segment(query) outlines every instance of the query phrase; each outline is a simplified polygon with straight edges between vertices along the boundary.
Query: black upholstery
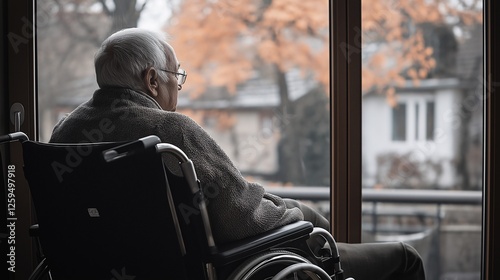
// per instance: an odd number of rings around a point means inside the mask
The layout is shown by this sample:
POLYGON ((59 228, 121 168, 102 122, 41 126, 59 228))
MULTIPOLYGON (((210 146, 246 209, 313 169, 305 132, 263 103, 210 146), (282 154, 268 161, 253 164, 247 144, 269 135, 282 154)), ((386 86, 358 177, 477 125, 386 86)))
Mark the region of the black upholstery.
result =
POLYGON ((118 161, 107 163, 103 160, 101 151, 118 144, 72 145, 55 145, 28 141, 23 143, 25 173, 32 195, 40 228, 40 240, 53 275, 55 279, 111 279, 114 273, 138 276, 136 279, 160 279, 166 271, 182 273, 182 259, 180 254, 170 211, 168 207, 166 191, 167 184, 160 155, 156 153, 153 145, 144 151, 118 161))

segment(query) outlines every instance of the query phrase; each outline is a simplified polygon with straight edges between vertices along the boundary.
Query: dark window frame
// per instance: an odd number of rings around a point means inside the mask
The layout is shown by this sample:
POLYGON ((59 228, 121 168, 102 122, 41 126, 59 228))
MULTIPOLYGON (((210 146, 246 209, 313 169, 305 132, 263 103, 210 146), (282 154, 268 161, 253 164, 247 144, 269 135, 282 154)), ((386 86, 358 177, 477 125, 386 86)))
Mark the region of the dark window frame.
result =
MULTIPOLYGON (((332 82, 331 139, 332 168, 331 211, 332 229, 336 240, 344 242, 361 242, 361 72, 361 0, 331 0, 330 5, 330 17, 332 29, 331 46, 331 78, 332 82)), ((500 2, 493 0, 485 0, 485 53, 486 61, 484 70, 486 96, 485 101, 485 157, 484 168, 485 172, 483 244, 484 251, 483 264, 483 279, 491 280, 500 278, 500 242, 495 242, 495 237, 500 235, 500 206, 496 207, 495 202, 500 202, 500 190, 494 186, 500 183, 500 153, 500 148, 494 144, 500 142, 500 112, 493 108, 500 108, 500 95, 498 97, 500 76, 500 56, 493 46, 500 44, 500 34, 493 32, 493 26, 500 26, 499 17, 492 16, 499 13, 500 2)), ((34 72, 36 68, 34 53, 35 46, 33 38, 29 38, 29 43, 23 46, 21 53, 12 53, 7 36, 11 32, 23 34, 22 18, 34 19, 34 0, 5 1, 5 9, 1 11, 6 26, 2 31, 2 43, 6 49, 0 59, 5 66, 7 82, 3 85, 1 94, 7 108, 16 102, 24 102, 27 111, 22 129, 34 140, 36 135, 36 101, 34 72)), ((15 240, 20 243, 16 250, 16 270, 28 272, 32 269, 31 241, 26 232, 19 230, 15 240)), ((24 223, 16 225, 20 228, 31 221, 31 205, 28 203, 18 204, 18 219, 24 223)), ((8 165, 21 158, 15 143, 5 149, 4 160, 8 165)), ((0 124, 2 131, 12 131, 13 127, 8 123, 9 113, 6 109, 1 113, 4 121, 0 124)), ((29 201, 29 192, 22 192, 16 197, 21 201, 29 201)), ((24 278, 20 273, 16 273, 17 278, 24 278)), ((18 184, 19 191, 24 188, 18 184)))
POLYGON ((485 0, 484 26, 485 50, 484 78, 485 86, 485 113, 484 117, 485 121, 484 175, 483 212, 484 213, 483 220, 483 279, 491 280, 500 278, 500 242, 495 242, 495 240, 500 234, 500 207, 496 207, 500 201, 500 192, 498 185, 500 182, 500 149, 497 144, 500 143, 500 113, 497 108, 500 108, 500 97, 498 93, 500 89, 500 54, 497 47, 500 43, 500 34, 493 31, 495 26, 498 28, 500 24, 498 16, 493 16, 500 12, 500 2, 493 0, 485 0), (496 52, 495 45, 497 46, 496 52))
POLYGON ((331 191, 331 222, 332 232, 337 241, 355 243, 361 242, 361 95, 361 0, 331 0, 330 5, 330 19, 331 23, 330 34, 331 47, 330 52, 331 66, 330 70, 331 80, 331 145, 331 180, 332 184, 331 191))

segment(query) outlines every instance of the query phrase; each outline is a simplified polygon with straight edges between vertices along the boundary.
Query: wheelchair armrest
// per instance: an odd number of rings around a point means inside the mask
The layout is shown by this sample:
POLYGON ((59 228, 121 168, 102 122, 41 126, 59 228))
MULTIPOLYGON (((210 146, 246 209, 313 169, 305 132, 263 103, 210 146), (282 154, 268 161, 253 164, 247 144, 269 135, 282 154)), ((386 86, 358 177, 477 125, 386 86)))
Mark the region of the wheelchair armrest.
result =
POLYGON ((158 136, 154 135, 150 135, 131 142, 120 145, 106 150, 102 152, 103 157, 106 162, 110 162, 125 157, 139 153, 143 152, 147 149, 154 147, 161 142, 158 136))
POLYGON ((287 243, 300 239, 305 239, 309 238, 309 234, 313 231, 313 227, 312 223, 305 221, 299 221, 269 231, 261 234, 219 246, 218 245, 217 252, 211 254, 210 259, 214 264, 227 264, 239 260, 243 258, 265 250, 282 244, 287 243))

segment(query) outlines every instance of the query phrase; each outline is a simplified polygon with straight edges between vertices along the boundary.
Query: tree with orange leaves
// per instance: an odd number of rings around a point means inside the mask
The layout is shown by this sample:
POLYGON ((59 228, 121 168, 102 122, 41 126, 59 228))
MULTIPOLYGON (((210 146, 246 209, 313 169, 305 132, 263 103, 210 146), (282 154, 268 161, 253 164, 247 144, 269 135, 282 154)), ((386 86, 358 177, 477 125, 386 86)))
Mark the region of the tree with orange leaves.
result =
MULTIPOLYGON (((289 101, 287 85, 284 81, 284 73, 294 66, 309 74, 328 91, 329 85, 329 1, 325 0, 304 1, 300 0, 269 0, 265 1, 245 0, 241 1, 219 0, 208 1, 202 0, 184 0, 174 15, 168 30, 174 39, 173 44, 181 58, 188 58, 184 64, 191 69, 190 80, 195 82, 191 92, 193 98, 199 97, 209 86, 222 86, 234 94, 237 85, 249 79, 259 64, 264 62, 274 67, 276 83, 279 85, 282 108, 286 108, 289 101)), ((393 0, 371 1, 365 0, 362 4, 362 30, 358 31, 364 47, 374 43, 379 45, 375 53, 366 52, 363 57, 363 92, 374 88, 387 94, 389 103, 394 104, 394 93, 393 86, 402 84, 408 79, 415 81, 426 78, 436 65, 432 47, 427 46, 420 26, 423 22, 438 25, 453 24, 457 26, 468 25, 481 20, 481 1, 423 0, 393 0)), ((352 47, 361 50, 361 45, 352 47)))
POLYGON ((181 3, 179 10, 174 15, 168 30, 173 37, 172 43, 180 58, 188 58, 184 64, 186 68, 194 70, 189 72, 192 83, 191 97, 196 98, 210 86, 222 86, 234 95, 237 86, 250 78, 256 69, 264 65, 270 67, 280 91, 282 109, 284 113, 289 109, 288 86, 285 80, 285 74, 291 67, 297 67, 312 74, 314 79, 322 82, 323 86, 328 87, 329 79, 328 12, 327 8, 328 4, 327 0, 313 1, 289 0, 260 1, 246 0, 237 2, 226 0, 214 1, 188 0, 181 3))
POLYGON ((437 38, 425 39, 429 32, 429 25, 435 28, 448 29, 450 34, 455 30, 463 33, 467 26, 482 22, 482 1, 476 0, 463 0, 459 1, 449 0, 392 0, 374 1, 364 0, 362 7, 362 22, 363 44, 367 50, 363 58, 362 76, 363 80, 362 89, 364 93, 373 90, 386 94, 389 105, 394 106, 396 102, 394 87, 403 85, 407 80, 411 80, 414 84, 418 84, 420 80, 436 75, 436 67, 448 67, 442 61, 442 54, 437 54, 430 41, 437 38), (375 53, 370 53, 370 48, 376 44, 376 49, 375 53))

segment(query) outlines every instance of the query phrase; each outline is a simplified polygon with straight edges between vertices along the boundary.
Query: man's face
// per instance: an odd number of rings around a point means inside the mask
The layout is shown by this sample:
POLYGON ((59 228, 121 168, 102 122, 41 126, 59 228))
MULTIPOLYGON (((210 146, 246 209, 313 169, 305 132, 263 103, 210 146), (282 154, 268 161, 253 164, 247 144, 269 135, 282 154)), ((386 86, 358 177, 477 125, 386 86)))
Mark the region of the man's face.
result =
MULTIPOLYGON (((168 82, 159 81, 158 94, 156 100, 164 111, 176 111, 178 92, 179 89, 176 75, 174 73, 164 72, 169 76, 168 82)), ((175 66, 171 65, 166 65, 165 69, 173 72, 177 72, 180 66, 174 51, 172 47, 165 42, 165 48, 167 57, 173 57, 175 62, 175 66)))

